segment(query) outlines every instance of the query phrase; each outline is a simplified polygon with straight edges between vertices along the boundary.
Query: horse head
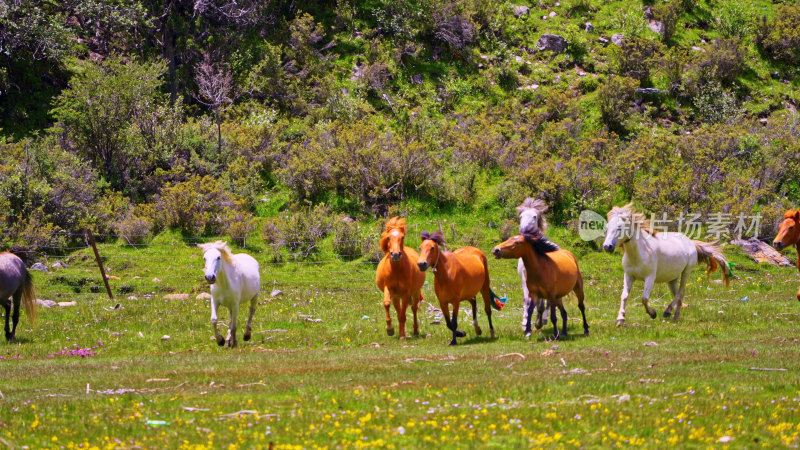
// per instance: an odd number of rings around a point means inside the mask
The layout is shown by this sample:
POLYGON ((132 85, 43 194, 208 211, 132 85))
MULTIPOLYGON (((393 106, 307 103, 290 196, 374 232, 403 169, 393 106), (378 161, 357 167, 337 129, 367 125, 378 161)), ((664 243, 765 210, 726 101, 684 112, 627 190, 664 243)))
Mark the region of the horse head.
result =
POLYGON ((796 210, 789 210, 784 213, 784 219, 780 224, 778 233, 773 242, 774 247, 778 250, 788 247, 797 243, 800 238, 800 209, 796 210))
POLYGON ((528 245, 536 254, 544 254, 558 250, 560 247, 556 244, 548 240, 540 231, 530 233, 524 233, 512 237, 494 247, 491 252, 497 259, 506 258, 512 258, 514 259, 523 257, 529 250, 528 245))
POLYGON ((608 220, 605 238, 603 248, 606 252, 612 253, 619 243, 621 237, 625 236, 631 222, 634 212, 632 208, 632 202, 622 207, 614 207, 607 215, 608 220))
POLYGON ((521 233, 529 233, 537 231, 545 232, 547 225, 543 213, 547 211, 548 207, 543 201, 531 198, 527 198, 521 205, 516 208, 520 221, 519 229, 521 233))
POLYGON ((418 262, 418 266, 421 271, 426 271, 430 267, 435 271, 437 267, 441 250, 438 246, 446 244, 445 243, 444 237, 441 231, 435 231, 433 234, 426 231, 421 232, 421 238, 422 242, 420 246, 420 253, 418 262))
POLYGON ((404 236, 405 238, 407 228, 405 219, 394 216, 386 224, 385 229, 381 236, 380 243, 380 247, 385 254, 389 254, 391 260, 395 262, 399 261, 402 257, 404 246, 404 236))
POLYGON ((204 272, 206 281, 210 284, 214 284, 216 281, 218 272, 221 266, 222 261, 231 262, 230 254, 230 250, 227 246, 226 242, 219 241, 197 245, 203 250, 204 266, 204 272))

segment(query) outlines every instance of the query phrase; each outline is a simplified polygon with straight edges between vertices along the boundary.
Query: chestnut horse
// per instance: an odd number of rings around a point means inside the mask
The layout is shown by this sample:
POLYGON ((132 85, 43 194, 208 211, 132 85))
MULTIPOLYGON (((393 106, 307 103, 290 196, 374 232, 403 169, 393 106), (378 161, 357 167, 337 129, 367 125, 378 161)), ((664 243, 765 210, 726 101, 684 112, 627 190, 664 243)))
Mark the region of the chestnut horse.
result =
POLYGON ((442 233, 438 231, 431 234, 424 230, 421 235, 422 240, 418 262, 419 270, 426 271, 429 267, 434 273, 434 290, 438 299, 447 326, 452 332, 452 339, 449 345, 457 345, 456 337, 465 337, 465 332, 457 330, 457 320, 459 305, 462 300, 467 300, 472 304, 473 322, 474 328, 477 335, 482 333, 477 321, 477 314, 476 295, 481 292, 492 338, 496 337, 492 322, 491 311, 492 306, 500 310, 504 303, 491 291, 487 258, 479 248, 469 246, 450 252, 442 249, 445 243, 442 233), (451 319, 449 311, 450 304, 453 310, 451 319))
MULTIPOLYGON (((778 233, 773 242, 774 247, 779 251, 790 246, 794 245, 798 252, 798 270, 800 270, 800 209, 795 210, 789 210, 784 213, 784 220, 781 222, 778 233)), ((800 302, 800 289, 797 294, 797 298, 800 302)))
POLYGON ((419 335, 419 331, 417 315, 419 302, 422 298, 421 289, 425 281, 425 274, 420 271, 416 263, 418 256, 417 252, 413 249, 404 245, 404 238, 406 234, 406 222, 404 218, 393 217, 386 223, 385 230, 381 235, 380 246, 385 255, 378 265, 376 275, 376 282, 378 287, 384 294, 383 304, 386 312, 387 334, 391 337, 394 333, 390 313, 390 304, 393 304, 398 317, 399 327, 399 339, 405 339, 406 310, 410 301, 413 313, 413 336, 419 335))
MULTIPOLYGON (((542 318, 545 307, 544 301, 547 300, 550 308, 555 340, 567 335, 567 315, 562 299, 571 292, 575 293, 582 316, 585 336, 589 334, 589 328, 585 315, 583 281, 575 256, 570 252, 559 247, 545 238, 540 231, 531 233, 525 233, 512 237, 493 248, 492 253, 496 258, 520 258, 524 263, 527 275, 526 280, 527 287, 537 309, 536 329, 542 328, 542 318), (559 335, 556 320, 556 306, 560 310, 562 319, 562 331, 559 335)), ((525 332, 527 337, 531 335, 530 315, 528 315, 525 332)))

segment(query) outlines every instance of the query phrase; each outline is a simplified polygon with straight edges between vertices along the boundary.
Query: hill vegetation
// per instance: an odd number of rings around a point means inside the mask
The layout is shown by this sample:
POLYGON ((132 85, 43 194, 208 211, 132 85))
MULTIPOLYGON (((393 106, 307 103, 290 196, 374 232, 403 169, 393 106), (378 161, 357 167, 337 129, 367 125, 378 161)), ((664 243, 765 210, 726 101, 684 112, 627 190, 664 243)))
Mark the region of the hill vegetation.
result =
POLYGON ((787 1, 728 2, 715 0, 623 1, 571 0, 508 3, 494 0, 322 2, 187 0, 77 0, 69 2, 5 2, 0 10, 0 223, 3 248, 34 251, 53 244, 54 232, 92 227, 97 234, 119 235, 139 244, 167 227, 188 235, 227 234, 238 241, 254 235, 279 243, 281 236, 357 232, 333 218, 325 227, 304 217, 343 214, 362 220, 406 211, 427 215, 441 211, 509 218, 521 199, 534 195, 547 201, 557 222, 571 221, 584 208, 608 209, 612 204, 634 200, 647 211, 745 214, 760 212, 769 228, 784 208, 800 202, 800 151, 797 106, 800 101, 800 8, 787 1))

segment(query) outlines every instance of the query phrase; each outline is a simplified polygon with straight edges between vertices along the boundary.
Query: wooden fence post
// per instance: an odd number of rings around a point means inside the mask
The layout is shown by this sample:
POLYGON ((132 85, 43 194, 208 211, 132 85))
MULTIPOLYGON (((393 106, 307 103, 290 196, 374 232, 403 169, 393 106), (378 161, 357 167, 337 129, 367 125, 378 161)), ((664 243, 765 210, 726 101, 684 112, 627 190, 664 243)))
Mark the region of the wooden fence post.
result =
POLYGON ((99 269, 108 295, 111 300, 114 300, 113 295, 108 282, 102 262, 91 231, 88 227, 85 231, 89 242, 94 252, 99 269))

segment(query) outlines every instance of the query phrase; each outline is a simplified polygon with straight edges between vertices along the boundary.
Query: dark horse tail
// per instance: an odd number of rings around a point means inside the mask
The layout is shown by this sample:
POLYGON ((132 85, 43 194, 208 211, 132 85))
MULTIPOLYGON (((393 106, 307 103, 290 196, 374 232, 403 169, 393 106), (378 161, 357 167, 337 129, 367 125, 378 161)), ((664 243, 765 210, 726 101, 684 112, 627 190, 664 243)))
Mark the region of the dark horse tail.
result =
POLYGON ((502 298, 498 296, 490 289, 491 302, 490 303, 493 308, 499 311, 504 307, 507 301, 507 297, 502 297, 502 298))
POLYGON ((22 295, 21 302, 26 312, 27 316, 32 323, 35 322, 36 316, 36 302, 35 293, 32 276, 26 267, 24 270, 24 279, 22 287, 22 295))

